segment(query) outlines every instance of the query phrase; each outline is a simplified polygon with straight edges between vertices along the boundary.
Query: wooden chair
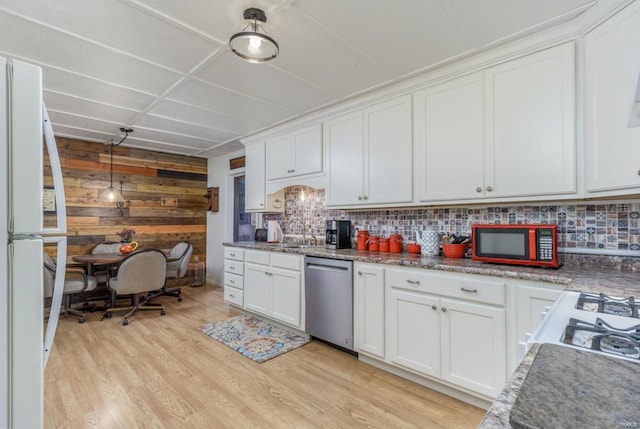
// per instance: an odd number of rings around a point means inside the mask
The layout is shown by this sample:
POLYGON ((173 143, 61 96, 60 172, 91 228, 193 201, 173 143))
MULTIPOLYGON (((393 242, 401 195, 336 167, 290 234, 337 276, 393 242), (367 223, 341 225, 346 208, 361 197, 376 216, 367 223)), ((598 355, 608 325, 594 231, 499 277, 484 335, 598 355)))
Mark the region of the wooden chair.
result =
POLYGON ((117 276, 109 279, 108 286, 114 293, 115 298, 126 296, 131 298, 131 306, 119 307, 115 303, 113 308, 107 308, 101 319, 112 317, 112 313, 120 311, 127 311, 123 320, 123 325, 128 325, 128 318, 139 310, 151 310, 160 311, 160 315, 166 315, 165 309, 161 304, 149 303, 146 294, 164 287, 167 265, 165 253, 158 249, 144 249, 131 254, 121 261, 117 268, 117 276))
MULTIPOLYGON (((63 295, 63 309, 61 313, 67 315, 71 314, 79 316, 78 323, 84 323, 86 319, 84 311, 79 310, 71 307, 72 296, 91 291, 95 289, 97 285, 96 278, 85 273, 84 269, 80 268, 67 268, 65 271, 65 277, 63 295)), ((44 298, 50 298, 53 296, 54 282, 55 284, 56 263, 49 255, 45 253, 44 258, 43 281, 44 279, 44 298)))

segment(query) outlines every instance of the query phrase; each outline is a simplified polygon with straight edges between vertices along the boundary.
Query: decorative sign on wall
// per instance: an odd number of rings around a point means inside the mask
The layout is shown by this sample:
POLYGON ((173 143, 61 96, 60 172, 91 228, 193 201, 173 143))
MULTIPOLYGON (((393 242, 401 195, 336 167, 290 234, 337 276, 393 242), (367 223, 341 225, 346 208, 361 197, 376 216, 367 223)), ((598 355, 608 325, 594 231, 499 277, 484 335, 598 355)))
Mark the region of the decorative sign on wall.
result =
POLYGON ((245 167, 245 156, 244 156, 236 158, 230 159, 230 168, 231 170, 239 168, 245 167))
POLYGON ((53 187, 44 187, 43 192, 43 210, 45 214, 56 214, 56 209, 55 192, 53 187))
POLYGON ((219 211, 219 187, 210 187, 209 186, 207 195, 204 196, 208 198, 208 211, 217 212, 219 211))

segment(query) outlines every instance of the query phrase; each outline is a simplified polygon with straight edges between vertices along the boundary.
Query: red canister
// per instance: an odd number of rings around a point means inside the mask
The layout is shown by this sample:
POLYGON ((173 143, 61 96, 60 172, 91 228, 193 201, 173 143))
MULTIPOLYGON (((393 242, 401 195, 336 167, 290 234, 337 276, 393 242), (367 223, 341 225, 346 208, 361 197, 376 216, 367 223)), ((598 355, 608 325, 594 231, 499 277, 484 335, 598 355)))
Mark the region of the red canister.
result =
POLYGON ((390 248, 389 238, 380 238, 379 251, 382 252, 389 252, 390 248))
POLYGON ((389 240, 389 251, 392 253, 401 253, 402 251, 402 235, 398 234, 391 234, 389 240))
POLYGON ((379 250, 379 248, 380 240, 378 236, 370 236, 369 239, 369 251, 372 252, 378 252, 379 250))
POLYGON ((369 239, 368 232, 367 230, 359 230, 357 231, 357 235, 356 246, 357 250, 367 250, 368 246, 369 239))

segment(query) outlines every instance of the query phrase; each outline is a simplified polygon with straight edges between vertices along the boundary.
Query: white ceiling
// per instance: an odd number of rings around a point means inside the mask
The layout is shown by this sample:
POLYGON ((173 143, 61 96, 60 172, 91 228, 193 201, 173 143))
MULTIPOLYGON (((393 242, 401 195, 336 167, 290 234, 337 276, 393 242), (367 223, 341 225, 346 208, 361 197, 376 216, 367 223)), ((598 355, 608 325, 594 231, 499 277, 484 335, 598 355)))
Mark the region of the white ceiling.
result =
MULTIPOLYGON (((186 155, 216 156, 242 148, 237 139, 243 136, 435 66, 570 20, 599 2, 592 0, 201 0, 0 0, 0 55, 36 63, 43 67, 45 99, 56 135, 100 142, 121 138, 119 127, 128 126, 135 130, 123 145, 186 155), (280 54, 273 62, 252 65, 232 55, 227 45, 229 36, 243 27, 242 12, 249 7, 259 7, 267 13, 266 29, 280 44, 280 54)), ((623 1, 606 0, 612 7, 623 1)))

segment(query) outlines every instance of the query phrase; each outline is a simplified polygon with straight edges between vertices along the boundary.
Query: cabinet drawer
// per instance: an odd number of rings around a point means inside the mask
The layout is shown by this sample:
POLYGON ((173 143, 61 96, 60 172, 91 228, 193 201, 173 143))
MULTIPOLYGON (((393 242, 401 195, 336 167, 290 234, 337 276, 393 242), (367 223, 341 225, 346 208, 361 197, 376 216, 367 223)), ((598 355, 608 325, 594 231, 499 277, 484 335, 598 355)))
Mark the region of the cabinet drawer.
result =
POLYGON ((477 276, 461 274, 436 273, 432 271, 418 270, 388 269, 388 277, 390 286, 397 288, 410 290, 479 302, 503 306, 505 305, 505 283, 498 280, 490 280, 477 276))
POLYGON ((271 256, 271 266, 274 267, 288 269, 297 271, 301 271, 302 257, 297 255, 293 255, 277 253, 273 253, 271 256))
POLYGON ((244 268, 244 264, 241 262, 230 260, 225 260, 224 265, 225 272, 239 275, 243 275, 244 268))
POLYGON ((245 261, 256 264, 265 265, 269 265, 270 261, 270 252, 254 251, 245 251, 245 261))
POLYGON ((244 306, 243 291, 232 287, 225 286, 224 291, 224 301, 230 303, 240 306, 244 306))
POLYGON ((243 249, 233 248, 225 248, 224 251, 224 259, 227 259, 239 261, 243 261, 244 259, 244 251, 243 249))
POLYGON ((227 286, 240 289, 244 289, 244 277, 240 276, 241 275, 232 274, 228 272, 224 274, 224 282, 225 286, 227 286))

